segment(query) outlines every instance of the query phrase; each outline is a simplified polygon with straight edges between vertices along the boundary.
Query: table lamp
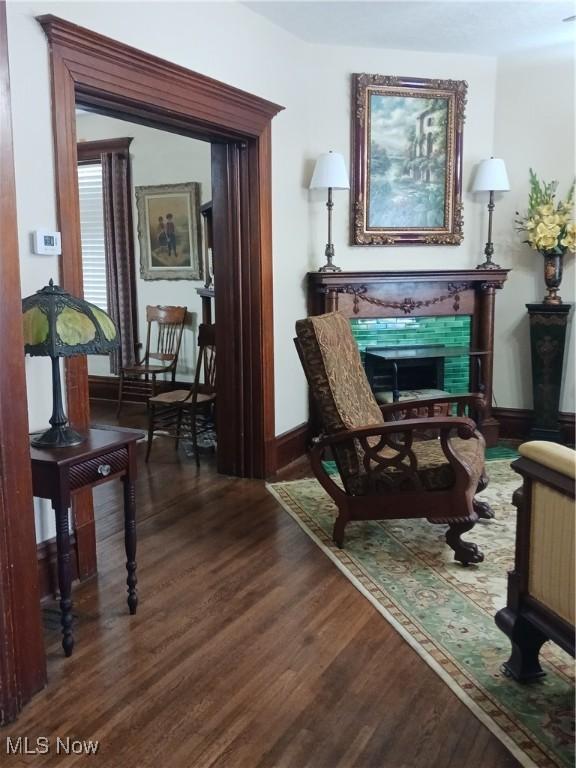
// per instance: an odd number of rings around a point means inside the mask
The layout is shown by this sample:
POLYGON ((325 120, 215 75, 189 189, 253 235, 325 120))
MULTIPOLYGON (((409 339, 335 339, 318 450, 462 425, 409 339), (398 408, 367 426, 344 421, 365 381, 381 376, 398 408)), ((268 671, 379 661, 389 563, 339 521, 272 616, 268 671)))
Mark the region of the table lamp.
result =
POLYGON ((98 353, 107 353, 119 347, 118 331, 114 322, 104 311, 92 304, 73 296, 52 282, 51 278, 49 285, 22 300, 25 353, 34 356, 49 356, 52 362, 53 411, 50 420, 51 428, 39 435, 35 434, 31 440, 33 446, 43 448, 56 448, 78 445, 86 439, 67 424, 67 419, 63 408, 59 358, 98 353))
POLYGON ((332 189, 350 189, 349 180, 343 156, 341 154, 330 151, 319 156, 317 160, 309 188, 314 189, 321 188, 328 189, 327 207, 328 211, 328 242, 325 248, 327 263, 317 271, 322 272, 340 272, 341 268, 333 264, 334 252, 334 247, 332 243, 332 210, 334 206, 332 196, 332 189))
POLYGON ((494 192, 499 191, 509 191, 510 187, 505 164, 501 158, 492 158, 481 161, 477 169, 472 188, 472 192, 489 192, 489 196, 488 209, 489 213, 488 238, 484 251, 486 258, 485 262, 477 266, 477 269, 501 269, 499 265, 492 262, 492 256, 494 252, 494 247, 492 241, 492 217, 495 206, 494 199, 494 192))

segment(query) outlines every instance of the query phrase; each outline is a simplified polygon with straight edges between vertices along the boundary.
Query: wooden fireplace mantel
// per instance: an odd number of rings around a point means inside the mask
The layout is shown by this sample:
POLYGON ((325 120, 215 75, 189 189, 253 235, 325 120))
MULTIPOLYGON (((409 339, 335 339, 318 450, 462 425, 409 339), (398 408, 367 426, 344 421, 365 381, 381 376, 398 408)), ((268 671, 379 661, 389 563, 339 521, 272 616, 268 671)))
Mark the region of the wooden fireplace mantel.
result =
MULTIPOLYGON (((488 445, 496 444, 500 427, 492 414, 493 355, 495 291, 503 287, 509 271, 504 269, 488 270, 462 270, 361 271, 332 273, 308 272, 309 310, 310 315, 339 311, 349 318, 429 316, 434 315, 448 316, 471 315, 471 347, 491 352, 484 362, 482 375, 487 405, 481 428, 488 445)), ((471 371, 471 390, 478 387, 477 373, 474 367, 471 371)))

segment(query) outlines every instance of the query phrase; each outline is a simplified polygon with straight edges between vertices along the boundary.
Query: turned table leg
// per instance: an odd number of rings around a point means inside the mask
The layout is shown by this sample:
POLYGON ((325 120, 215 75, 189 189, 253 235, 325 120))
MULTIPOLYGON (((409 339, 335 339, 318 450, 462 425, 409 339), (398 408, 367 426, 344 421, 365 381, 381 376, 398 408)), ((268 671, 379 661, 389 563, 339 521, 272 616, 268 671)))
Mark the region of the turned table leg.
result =
POLYGON ((64 500, 56 500, 52 503, 56 519, 56 530, 58 577, 60 596, 60 603, 62 634, 62 644, 66 657, 71 656, 74 645, 72 626, 73 621, 72 614, 71 585, 70 537, 69 532, 69 504, 64 500))
POLYGON ((135 484, 129 475, 123 478, 124 488, 124 509, 126 564, 127 572, 128 603, 130 614, 134 615, 137 609, 138 601, 136 586, 137 582, 136 571, 136 515, 135 492, 135 484))

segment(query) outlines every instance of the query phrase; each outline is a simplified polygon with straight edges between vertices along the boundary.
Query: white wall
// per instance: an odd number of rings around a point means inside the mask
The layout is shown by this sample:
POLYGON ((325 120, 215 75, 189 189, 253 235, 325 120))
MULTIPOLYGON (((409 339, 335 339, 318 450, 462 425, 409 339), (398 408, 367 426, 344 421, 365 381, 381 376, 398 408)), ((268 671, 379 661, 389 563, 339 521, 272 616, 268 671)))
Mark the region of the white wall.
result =
MULTIPOLYGON (((311 88, 309 92, 309 108, 312 116, 307 156, 311 175, 315 156, 330 149, 343 153, 349 169, 351 134, 351 73, 365 73, 465 80, 469 83, 464 132, 463 194, 465 238, 461 246, 349 247, 349 192, 334 191, 335 213, 334 240, 337 264, 347 270, 452 269, 473 267, 481 261, 484 233, 484 205, 467 190, 475 163, 491 154, 493 145, 496 74, 496 60, 491 57, 343 47, 315 46, 311 88)), ((323 263, 326 238, 326 193, 320 189, 310 193, 310 263, 314 269, 323 263)))
MULTIPOLYGON (((136 285, 140 343, 145 344, 147 327, 145 313, 147 305, 163 305, 186 306, 190 315, 183 337, 177 372, 179 380, 192 380, 194 372, 197 328, 201 318, 201 300, 195 289, 203 286, 205 281, 175 280, 143 280, 140 275, 140 253, 138 235, 138 220, 135 192, 135 186, 197 182, 201 183, 201 203, 211 200, 211 151, 209 143, 101 115, 80 113, 76 120, 77 138, 79 142, 124 137, 131 137, 130 151, 133 192, 132 197, 136 270, 136 285)), ((88 362, 89 373, 97 375, 110 375, 108 356, 90 356, 88 362)), ((202 251, 199 258, 205 259, 202 251)))
MULTIPOLYGON (((307 414, 307 390, 292 344, 294 321, 306 313, 305 274, 321 263, 325 240, 325 200, 320 192, 309 193, 307 187, 316 155, 331 148, 347 155, 350 139, 350 73, 359 72, 464 79, 470 84, 464 137, 465 241, 460 247, 348 248, 348 193, 335 193, 335 232, 336 260, 344 269, 469 268, 482 261, 487 221, 484 200, 475 200, 468 191, 473 167, 481 159, 496 153, 509 156, 514 185, 531 163, 545 175, 563 177, 573 165, 568 80, 565 65, 540 62, 530 54, 501 62, 499 70, 491 57, 307 45, 237 3, 103 3, 8 2, 8 20, 17 192, 23 294, 31 293, 57 273, 57 260, 29 255, 29 233, 38 226, 56 226, 47 40, 33 16, 48 12, 279 103, 286 108, 273 121, 272 139, 276 433, 281 433, 305 421, 307 414), (160 33, 170 18, 169 35, 160 33)), ((542 287, 520 259, 520 247, 510 234, 510 211, 526 198, 518 186, 496 210, 497 258, 503 266, 514 266, 509 282, 497 299, 496 395, 501 405, 528 406, 526 354, 515 353, 513 368, 506 344, 518 342, 524 302, 541 297, 542 287)), ((48 364, 37 359, 27 361, 31 428, 43 427, 50 411, 48 364)), ((564 396, 564 408, 571 397, 567 390, 564 396)), ((569 299, 568 274, 564 295, 569 299)), ((538 258, 526 252, 527 261, 538 258)))
MULTIPOLYGON (((512 191, 500 195, 496 206, 494 239, 497 245, 498 262, 512 268, 510 282, 497 306, 496 325, 498 335, 494 383, 495 393, 501 407, 532 408, 531 371, 528 321, 525 303, 540 302, 546 293, 543 275, 543 257, 522 242, 523 237, 514 230, 515 211, 524 213, 527 208, 529 185, 529 167, 533 168, 541 179, 560 181, 558 193, 564 197, 575 176, 575 116, 574 49, 571 45, 500 58, 498 65, 494 154, 505 159, 512 191)), ((564 381, 561 399, 561 410, 573 412, 575 404, 574 375, 574 316, 570 321, 564 381)), ((575 284, 574 255, 565 257, 565 271, 560 293, 565 302, 575 302, 575 284)))
MULTIPOLYGON (((57 259, 31 256, 29 235, 36 227, 56 228, 48 46, 43 32, 34 16, 51 13, 283 105, 285 109, 274 119, 272 133, 273 169, 274 297, 276 404, 276 430, 279 434, 306 420, 307 398, 305 383, 294 356, 292 339, 295 320, 305 315, 306 303, 302 286, 307 269, 307 239, 308 195, 302 180, 308 121, 304 91, 307 74, 307 46, 237 3, 104 3, 9 2, 7 6, 18 218, 23 296, 32 293, 57 274, 57 259), (169 18, 169 33, 162 33, 169 18)), ((51 400, 49 362, 29 358, 26 365, 31 430, 44 427, 51 412, 51 400)), ((39 540, 53 535, 52 514, 38 515, 37 526, 39 540)))

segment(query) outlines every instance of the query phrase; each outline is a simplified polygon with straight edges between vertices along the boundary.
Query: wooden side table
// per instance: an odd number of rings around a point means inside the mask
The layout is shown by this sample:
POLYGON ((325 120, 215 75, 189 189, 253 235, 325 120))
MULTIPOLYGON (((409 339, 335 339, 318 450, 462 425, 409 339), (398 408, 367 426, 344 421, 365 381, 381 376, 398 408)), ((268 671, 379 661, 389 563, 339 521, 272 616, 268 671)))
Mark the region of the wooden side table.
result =
POLYGON ((70 550, 69 523, 69 511, 72 493, 85 488, 90 488, 116 478, 122 479, 124 487, 124 509, 128 604, 130 614, 135 614, 138 602, 136 587, 136 508, 135 499, 136 461, 136 443, 144 434, 134 430, 90 429, 84 442, 80 445, 67 448, 51 449, 38 449, 31 446, 33 493, 36 497, 50 499, 55 513, 58 571, 62 633, 62 645, 66 656, 71 656, 73 649, 70 550))

